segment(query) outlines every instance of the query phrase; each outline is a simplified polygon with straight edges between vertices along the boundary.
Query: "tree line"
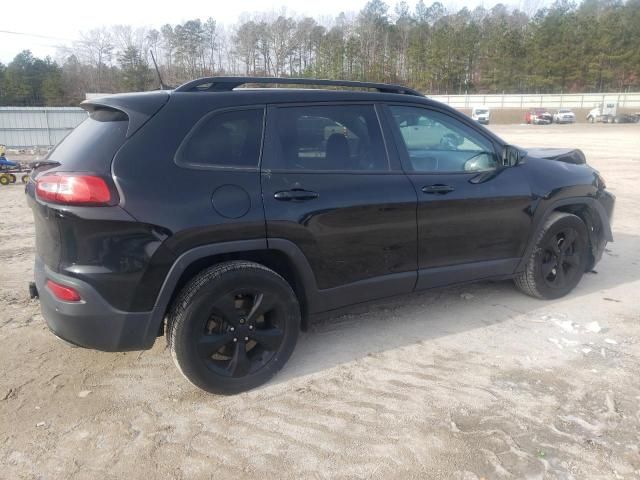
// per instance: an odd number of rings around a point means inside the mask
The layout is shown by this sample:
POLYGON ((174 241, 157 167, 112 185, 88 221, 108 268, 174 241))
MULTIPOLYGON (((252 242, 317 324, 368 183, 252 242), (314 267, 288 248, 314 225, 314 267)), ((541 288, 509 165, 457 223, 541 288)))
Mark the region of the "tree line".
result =
POLYGON ((0 105, 76 105, 87 92, 111 93, 155 89, 158 85, 152 63, 151 52, 157 61, 165 83, 175 85, 200 76, 225 75, 312 77, 401 83, 430 94, 595 92, 637 90, 640 86, 640 0, 586 0, 579 4, 563 0, 533 12, 526 12, 499 4, 490 9, 482 7, 449 11, 439 1, 428 6, 421 0, 412 6, 402 0, 392 7, 380 0, 371 0, 357 13, 342 13, 324 24, 313 18, 274 13, 262 13, 244 17, 235 25, 226 28, 211 17, 205 20, 196 19, 155 29, 120 25, 83 32, 78 41, 59 47, 56 60, 35 58, 28 50, 19 54, 7 66, 0 64, 0 105))

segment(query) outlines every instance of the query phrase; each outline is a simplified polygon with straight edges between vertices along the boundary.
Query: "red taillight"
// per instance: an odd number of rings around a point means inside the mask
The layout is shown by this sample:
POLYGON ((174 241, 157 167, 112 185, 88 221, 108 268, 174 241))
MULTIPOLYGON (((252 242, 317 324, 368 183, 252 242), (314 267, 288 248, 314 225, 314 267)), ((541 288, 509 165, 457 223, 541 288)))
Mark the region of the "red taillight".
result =
POLYGON ((62 285, 51 280, 47 280, 46 284, 48 288, 58 299, 69 302, 77 302, 81 300, 80 294, 72 287, 62 285))
POLYGON ((113 204, 113 198, 111 190, 104 179, 100 177, 92 175, 67 173, 57 173, 53 174, 44 174, 36 179, 36 193, 39 198, 45 201, 65 204, 86 205, 106 205, 113 204))

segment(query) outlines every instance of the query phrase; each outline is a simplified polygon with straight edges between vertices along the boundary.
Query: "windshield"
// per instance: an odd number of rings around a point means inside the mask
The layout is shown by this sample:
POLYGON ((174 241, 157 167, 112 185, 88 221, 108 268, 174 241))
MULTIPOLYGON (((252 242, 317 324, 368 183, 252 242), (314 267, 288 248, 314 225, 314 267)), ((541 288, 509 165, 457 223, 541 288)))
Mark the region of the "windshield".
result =
POLYGON ((475 112, 475 114, 479 115, 480 114, 487 114, 488 112, 488 110, 486 109, 476 109, 475 112))

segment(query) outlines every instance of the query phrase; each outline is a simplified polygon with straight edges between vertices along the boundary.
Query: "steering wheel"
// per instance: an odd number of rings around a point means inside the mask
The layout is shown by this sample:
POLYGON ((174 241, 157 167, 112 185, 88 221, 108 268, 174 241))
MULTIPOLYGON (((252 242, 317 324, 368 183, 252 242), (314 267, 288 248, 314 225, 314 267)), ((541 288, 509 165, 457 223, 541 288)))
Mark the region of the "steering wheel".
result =
POLYGON ((447 133, 440 138, 440 144, 444 149, 449 150, 456 150, 458 146, 462 143, 461 139, 453 133, 447 133))

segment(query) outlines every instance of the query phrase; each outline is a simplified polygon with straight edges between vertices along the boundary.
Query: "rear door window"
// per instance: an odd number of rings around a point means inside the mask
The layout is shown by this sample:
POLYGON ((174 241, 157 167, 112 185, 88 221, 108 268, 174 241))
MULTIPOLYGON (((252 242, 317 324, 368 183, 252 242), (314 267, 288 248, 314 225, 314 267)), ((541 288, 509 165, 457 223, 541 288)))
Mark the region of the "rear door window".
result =
POLYGON ((262 140, 264 109, 260 108, 245 109, 215 112, 211 113, 198 122, 182 143, 176 155, 176 162, 186 166, 224 168, 257 168, 259 162, 262 140))
POLYGON ((309 171, 372 171, 389 170, 389 165, 376 112, 372 105, 313 105, 296 107, 280 107, 276 109, 277 139, 276 143, 278 154, 274 157, 275 164, 266 167, 274 169, 309 171))

